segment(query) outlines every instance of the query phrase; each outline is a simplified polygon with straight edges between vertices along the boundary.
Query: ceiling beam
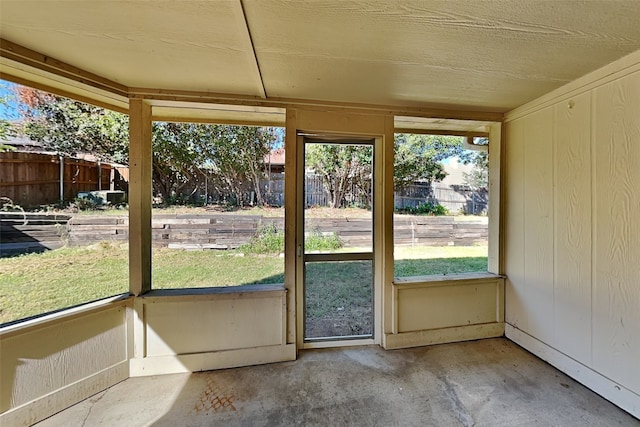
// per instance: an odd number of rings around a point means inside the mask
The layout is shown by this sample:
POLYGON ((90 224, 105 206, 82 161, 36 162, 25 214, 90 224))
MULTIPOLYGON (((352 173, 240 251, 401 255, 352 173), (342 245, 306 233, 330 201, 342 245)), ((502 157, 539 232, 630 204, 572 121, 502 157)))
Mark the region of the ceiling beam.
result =
POLYGON ((482 121, 501 122, 504 116, 502 112, 476 110, 468 110, 463 107, 444 107, 436 105, 427 105, 416 107, 389 105, 339 102, 292 98, 282 98, 270 97, 263 99, 256 96, 220 93, 131 87, 128 95, 133 98, 162 101, 187 102, 255 106, 317 110, 348 111, 352 113, 371 114, 385 114, 416 117, 482 121))
POLYGON ((261 98, 266 99, 267 97, 258 60, 249 27, 242 0, 238 0, 234 3, 237 9, 236 14, 239 19, 239 25, 242 29, 241 33, 243 36, 245 43, 249 46, 251 54, 251 62, 256 82, 257 88, 261 98))

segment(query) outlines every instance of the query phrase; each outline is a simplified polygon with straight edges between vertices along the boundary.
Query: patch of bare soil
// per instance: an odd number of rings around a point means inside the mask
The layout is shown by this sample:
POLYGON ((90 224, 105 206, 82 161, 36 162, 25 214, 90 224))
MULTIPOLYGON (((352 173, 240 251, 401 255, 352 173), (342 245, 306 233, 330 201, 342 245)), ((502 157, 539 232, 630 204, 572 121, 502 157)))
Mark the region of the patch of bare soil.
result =
POLYGON ((336 312, 320 318, 310 319, 306 319, 305 332, 305 338, 315 338, 336 337, 358 335, 371 335, 373 332, 373 328, 371 311, 371 307, 353 307, 350 309, 336 312))

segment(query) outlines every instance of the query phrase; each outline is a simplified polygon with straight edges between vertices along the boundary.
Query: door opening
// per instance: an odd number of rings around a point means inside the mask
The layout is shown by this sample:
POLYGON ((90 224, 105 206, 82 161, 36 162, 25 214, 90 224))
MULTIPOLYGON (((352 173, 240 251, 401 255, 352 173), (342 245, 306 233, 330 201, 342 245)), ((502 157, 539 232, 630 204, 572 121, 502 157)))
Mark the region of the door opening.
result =
POLYGON ((302 136, 302 167, 304 183, 301 196, 302 232, 299 236, 303 243, 298 247, 302 271, 303 313, 304 343, 343 340, 369 339, 374 337, 374 286, 373 217, 374 139, 338 138, 323 138, 302 136))

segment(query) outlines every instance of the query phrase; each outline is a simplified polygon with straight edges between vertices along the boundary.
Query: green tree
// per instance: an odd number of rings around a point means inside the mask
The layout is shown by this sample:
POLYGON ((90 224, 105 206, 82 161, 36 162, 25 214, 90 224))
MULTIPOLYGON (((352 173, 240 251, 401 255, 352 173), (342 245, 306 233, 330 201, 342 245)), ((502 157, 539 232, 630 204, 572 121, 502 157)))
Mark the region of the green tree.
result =
MULTIPOLYGON (((464 150, 463 137, 413 134, 396 134, 394 144, 394 185, 396 190, 401 190, 417 181, 438 182, 445 178, 446 174, 440 162, 447 158, 459 156, 463 161, 470 161, 470 154, 464 150)), ((332 144, 309 144, 306 149, 306 165, 311 168, 322 177, 324 187, 329 199, 330 207, 339 207, 344 205, 346 193, 352 188, 361 188, 364 195, 369 193, 367 184, 370 180, 372 169, 372 151, 363 151, 358 148, 363 146, 332 144)))
MULTIPOLYGON (((371 146, 339 144, 314 144, 306 145, 305 152, 305 166, 311 168, 322 177, 323 187, 328 197, 330 207, 335 208, 343 206, 347 192, 352 188, 359 188, 361 194, 369 194, 367 183, 371 179, 373 151, 371 146)), ((367 198, 363 203, 370 205, 371 201, 367 198)))
MULTIPOLYGON (((188 188, 187 200, 201 188, 207 175, 212 173, 220 191, 233 193, 236 203, 241 205, 246 201, 243 190, 248 183, 253 189, 259 204, 265 204, 259 182, 264 176, 264 157, 269 151, 275 139, 274 129, 244 126, 154 122, 152 129, 152 147, 153 159, 152 174, 154 193, 166 202, 173 200, 175 196, 186 196, 182 193, 188 188)), ((16 88, 21 103, 25 135, 42 143, 46 148, 68 156, 73 156, 82 153, 91 153, 102 160, 127 164, 129 143, 129 121, 126 115, 22 86, 16 88)))
POLYGON ((154 161, 154 189, 165 198, 169 197, 173 191, 179 195, 187 184, 192 185, 192 194, 202 185, 205 179, 212 178, 211 184, 221 193, 232 193, 235 204, 242 205, 246 203, 245 190, 249 186, 254 192, 258 205, 264 205, 264 199, 260 184, 265 175, 264 158, 271 148, 275 138, 273 129, 260 127, 180 123, 154 123, 153 133, 154 161))
POLYGON ((473 169, 467 173, 463 173, 464 183, 474 190, 487 189, 489 182, 488 152, 484 151, 474 153, 472 158, 469 163, 473 164, 473 169))
POLYGON ((23 129, 24 134, 33 140, 41 142, 46 148, 64 155, 73 156, 79 153, 90 153, 104 161, 127 163, 128 159, 128 119, 126 115, 44 92, 24 86, 16 86, 17 94, 22 103, 23 129))
POLYGON ((214 143, 207 146, 208 152, 207 161, 218 180, 234 193, 237 205, 244 204, 243 188, 246 183, 250 183, 258 205, 265 205, 263 192, 260 184, 266 173, 264 159, 271 149, 276 139, 275 129, 247 126, 209 125, 201 125, 209 127, 214 143))

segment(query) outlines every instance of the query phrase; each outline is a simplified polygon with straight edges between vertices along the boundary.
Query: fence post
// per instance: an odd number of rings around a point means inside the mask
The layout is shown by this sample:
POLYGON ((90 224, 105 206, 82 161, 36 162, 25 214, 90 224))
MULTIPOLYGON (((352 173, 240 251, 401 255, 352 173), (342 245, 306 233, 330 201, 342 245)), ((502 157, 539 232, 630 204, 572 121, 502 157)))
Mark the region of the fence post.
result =
POLYGON ((102 189, 102 172, 101 161, 99 160, 97 161, 98 173, 98 190, 101 191, 102 189))
POLYGON ((59 199, 61 204, 64 203, 64 159, 62 155, 59 155, 59 199))

